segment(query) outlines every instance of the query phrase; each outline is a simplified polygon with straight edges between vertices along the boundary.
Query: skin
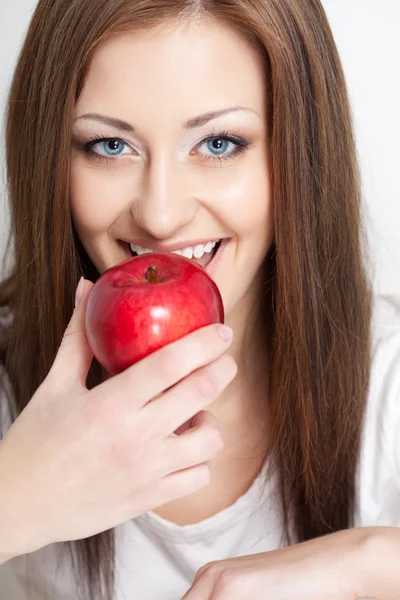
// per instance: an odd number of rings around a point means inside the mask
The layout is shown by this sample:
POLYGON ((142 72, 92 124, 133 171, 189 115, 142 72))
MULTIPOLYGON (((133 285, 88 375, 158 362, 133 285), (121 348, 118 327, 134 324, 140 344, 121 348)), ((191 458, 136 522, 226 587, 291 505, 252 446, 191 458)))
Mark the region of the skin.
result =
MULTIPOLYGON (((252 330, 250 349, 244 339, 245 324, 251 322, 253 307, 261 291, 260 266, 273 239, 273 205, 270 187, 265 109, 266 101, 263 63, 257 52, 234 32, 219 23, 197 24, 160 28, 149 33, 116 37, 102 46, 96 54, 76 110, 76 117, 92 111, 133 123, 136 129, 135 136, 93 122, 81 120, 75 124, 72 169, 72 205, 74 221, 81 240, 100 273, 129 256, 120 241, 139 237, 168 244, 196 238, 232 237, 214 278, 223 296, 227 324, 233 327, 235 340, 230 350, 240 368, 236 379, 209 408, 221 424, 226 447, 211 463, 212 483, 206 489, 157 510, 160 515, 182 525, 204 519, 232 503, 249 485, 259 467, 250 468, 246 457, 256 455, 256 441, 263 439, 265 420, 258 418, 260 395, 255 394, 249 382, 257 380, 256 361, 252 360, 254 372, 245 377, 239 350, 243 348, 265 364, 262 344, 252 330), (78 148, 95 134, 122 138, 135 149, 132 153, 109 164, 92 161, 78 148), (251 141, 247 151, 234 159, 225 161, 201 160, 201 153, 212 153, 200 140, 222 131, 228 131, 251 141), (235 112, 194 130, 184 130, 182 122, 209 111, 238 105, 252 108, 254 112, 235 112)), ((391 600, 398 597, 399 583, 396 577, 400 542, 397 528, 365 528, 347 530, 272 552, 211 563, 201 568, 185 598, 193 600, 264 598, 266 588, 271 599, 323 600, 373 597, 391 600)))
MULTIPOLYGON (((73 134, 71 182, 71 200, 74 224, 85 249, 100 273, 132 255, 123 240, 147 239, 150 243, 172 244, 200 238, 213 239, 227 237, 231 240, 213 277, 222 295, 227 323, 234 331, 234 342, 229 351, 238 363, 238 376, 209 408, 219 421, 226 445, 213 462, 212 468, 224 492, 220 494, 220 506, 206 502, 213 495, 208 488, 198 494, 197 511, 192 497, 192 512, 183 513, 182 502, 163 515, 177 522, 195 521, 230 504, 247 489, 260 467, 256 446, 265 434, 265 421, 260 418, 260 399, 251 383, 260 380, 255 371, 245 376, 240 351, 244 344, 245 325, 254 321, 254 305, 261 291, 260 267, 273 239, 273 205, 268 164, 265 69, 262 58, 252 46, 224 24, 211 21, 160 26, 149 32, 117 35, 100 46, 91 63, 82 93, 76 106, 73 134), (193 129, 184 129, 183 122, 208 112, 238 106, 250 109, 232 112, 193 129), (221 150, 215 149, 222 131, 250 142, 244 152, 226 160, 218 158, 233 153, 237 145, 223 141, 221 150), (90 112, 122 120, 134 126, 134 133, 81 117, 90 112), (101 162, 81 148, 96 135, 122 141, 97 143, 91 150, 113 160, 101 162)), ((254 334, 249 351, 260 359, 264 350, 254 334)))

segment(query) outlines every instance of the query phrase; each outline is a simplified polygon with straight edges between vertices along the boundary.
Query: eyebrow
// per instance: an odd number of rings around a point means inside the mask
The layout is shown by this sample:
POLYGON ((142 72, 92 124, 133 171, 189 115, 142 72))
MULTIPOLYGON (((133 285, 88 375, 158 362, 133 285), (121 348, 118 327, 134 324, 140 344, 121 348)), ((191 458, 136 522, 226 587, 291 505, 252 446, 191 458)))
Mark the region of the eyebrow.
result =
MULTIPOLYGON (((238 106, 210 112, 200 115, 189 120, 183 124, 184 129, 192 129, 197 128, 209 122, 210 121, 226 114, 238 111, 250 111, 259 116, 255 110, 247 107, 238 106)), ((75 122, 82 119, 96 121, 113 127, 122 131, 130 132, 134 132, 134 127, 129 123, 116 118, 111 117, 95 113, 88 113, 76 118, 75 122)))

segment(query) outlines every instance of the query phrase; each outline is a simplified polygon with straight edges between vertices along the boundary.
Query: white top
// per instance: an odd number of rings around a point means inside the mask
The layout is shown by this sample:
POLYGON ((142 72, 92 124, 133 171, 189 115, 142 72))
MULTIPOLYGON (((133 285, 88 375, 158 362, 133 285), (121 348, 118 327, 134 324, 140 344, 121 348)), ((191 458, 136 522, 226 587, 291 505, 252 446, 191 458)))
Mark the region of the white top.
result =
MULTIPOLYGON (((177 600, 187 592, 198 569, 207 562, 272 550, 283 547, 281 541, 282 532, 274 499, 274 479, 263 483, 265 467, 246 493, 231 506, 212 517, 194 525, 179 526, 165 520, 151 511, 116 527, 117 541, 116 571, 117 587, 116 600, 177 600)), ((376 298, 373 326, 373 354, 370 390, 363 434, 357 485, 358 504, 355 516, 355 526, 400 526, 400 298, 380 296, 376 298)), ((52 544, 36 552, 8 561, 30 600, 76 600, 69 563, 57 562, 57 544, 52 544)))

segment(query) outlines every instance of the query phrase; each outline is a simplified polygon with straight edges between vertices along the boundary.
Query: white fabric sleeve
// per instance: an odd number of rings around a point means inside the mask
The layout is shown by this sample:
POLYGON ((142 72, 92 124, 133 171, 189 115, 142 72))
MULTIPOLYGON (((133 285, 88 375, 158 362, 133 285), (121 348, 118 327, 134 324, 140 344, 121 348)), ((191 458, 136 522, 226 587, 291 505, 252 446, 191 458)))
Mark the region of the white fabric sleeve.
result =
POLYGON ((398 490, 400 491, 400 297, 390 296, 384 296, 380 298, 375 322, 377 327, 376 336, 377 343, 374 349, 374 368, 371 380, 371 386, 374 391, 373 395, 376 399, 377 405, 375 409, 382 438, 382 443, 387 463, 394 478, 398 490))

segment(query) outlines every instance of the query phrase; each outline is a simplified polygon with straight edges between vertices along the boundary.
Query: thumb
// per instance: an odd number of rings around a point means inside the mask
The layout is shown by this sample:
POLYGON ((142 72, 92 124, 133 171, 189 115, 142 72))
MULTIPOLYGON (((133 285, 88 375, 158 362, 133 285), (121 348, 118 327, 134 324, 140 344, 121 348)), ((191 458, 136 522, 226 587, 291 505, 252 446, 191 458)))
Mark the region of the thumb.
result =
POLYGON ((75 308, 70 321, 65 332, 50 373, 52 379, 56 378, 58 384, 77 382, 85 386, 88 372, 93 356, 92 351, 88 343, 85 330, 85 320, 86 308, 88 296, 94 284, 82 277, 78 284, 76 291, 75 308))

